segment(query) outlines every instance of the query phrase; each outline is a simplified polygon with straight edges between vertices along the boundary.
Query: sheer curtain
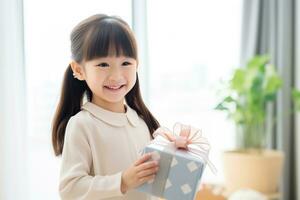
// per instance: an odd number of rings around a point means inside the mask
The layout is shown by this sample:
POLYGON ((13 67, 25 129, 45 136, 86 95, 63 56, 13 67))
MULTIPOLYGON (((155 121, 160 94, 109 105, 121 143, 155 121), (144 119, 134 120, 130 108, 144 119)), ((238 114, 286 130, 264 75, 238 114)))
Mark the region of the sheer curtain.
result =
POLYGON ((0 85, 1 96, 0 101, 0 199, 7 200, 27 199, 27 185, 26 160, 27 155, 26 140, 26 106, 25 83, 24 53, 23 32, 23 0, 1 0, 0 3, 0 85))

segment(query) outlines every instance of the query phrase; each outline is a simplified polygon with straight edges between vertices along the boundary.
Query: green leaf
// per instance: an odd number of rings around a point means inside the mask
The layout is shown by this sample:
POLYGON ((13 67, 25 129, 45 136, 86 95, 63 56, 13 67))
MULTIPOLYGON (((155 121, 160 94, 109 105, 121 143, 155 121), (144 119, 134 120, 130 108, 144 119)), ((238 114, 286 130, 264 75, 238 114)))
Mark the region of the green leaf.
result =
POLYGON ((261 74, 258 74, 253 80, 252 84, 251 85, 251 92, 254 93, 255 96, 259 96, 257 95, 260 94, 262 90, 263 78, 261 74))
POLYGON ((224 103, 220 103, 213 109, 222 111, 226 110, 228 110, 230 109, 222 104, 224 103))
POLYGON ((266 94, 265 96, 265 100, 268 101, 274 101, 276 97, 276 93, 271 93, 273 94, 266 94))
POLYGON ((262 66, 263 66, 269 62, 270 58, 270 56, 268 55, 258 55, 254 57, 248 62, 247 67, 248 68, 255 68, 260 69, 261 67, 262 66))
POLYGON ((300 111, 300 91, 299 91, 295 89, 293 89, 292 92, 292 96, 294 101, 295 107, 296 110, 299 111, 300 111))
POLYGON ((275 93, 281 88, 282 84, 282 80, 276 72, 276 70, 274 66, 272 65, 268 65, 265 76, 265 80, 264 85, 265 95, 271 95, 275 93))
POLYGON ((236 101, 230 96, 226 96, 228 97, 225 97, 223 101, 229 103, 236 101))
POLYGON ((270 95, 268 94, 272 94, 276 92, 277 92, 282 85, 282 81, 279 77, 279 76, 274 75, 274 76, 269 77, 267 81, 266 82, 265 89, 264 87, 265 93, 265 94, 270 95))
POLYGON ((241 110, 236 110, 236 112, 232 113, 231 116, 233 118, 236 123, 244 123, 244 116, 241 110))
POLYGON ((244 87, 245 77, 246 75, 244 70, 242 69, 236 69, 236 70, 233 77, 231 81, 231 87, 234 91, 235 90, 239 93, 240 93, 244 91, 244 87))

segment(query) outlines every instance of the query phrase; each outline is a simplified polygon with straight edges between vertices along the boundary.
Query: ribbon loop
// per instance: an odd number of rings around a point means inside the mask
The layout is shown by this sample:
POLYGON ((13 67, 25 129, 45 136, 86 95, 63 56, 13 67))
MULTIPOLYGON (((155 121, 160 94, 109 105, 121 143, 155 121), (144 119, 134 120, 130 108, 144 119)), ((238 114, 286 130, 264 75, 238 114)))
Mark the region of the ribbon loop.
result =
POLYGON ((173 128, 173 132, 168 129, 169 128, 161 127, 159 128, 153 133, 154 139, 151 143, 153 143, 165 146, 172 144, 177 148, 184 149, 188 152, 201 159, 206 163, 214 174, 216 174, 216 170, 217 171, 215 167, 209 159, 208 157, 210 148, 210 144, 208 143, 207 139, 202 136, 202 134, 201 130, 188 125, 180 124, 182 123, 176 122, 173 128))

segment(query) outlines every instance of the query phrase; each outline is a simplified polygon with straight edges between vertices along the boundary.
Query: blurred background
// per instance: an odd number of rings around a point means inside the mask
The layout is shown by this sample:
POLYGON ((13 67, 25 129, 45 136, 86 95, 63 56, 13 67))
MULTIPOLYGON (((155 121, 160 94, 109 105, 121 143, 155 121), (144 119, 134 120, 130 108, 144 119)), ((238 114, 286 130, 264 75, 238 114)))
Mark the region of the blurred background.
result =
POLYGON ((60 164, 60 157, 55 157, 51 145, 51 127, 52 119, 58 100, 63 74, 70 60, 70 48, 69 35, 73 27, 83 19, 97 13, 119 16, 129 23, 138 40, 140 67, 139 71, 143 97, 147 105, 163 126, 170 128, 178 121, 200 127, 211 144, 210 158, 218 170, 216 175, 205 169, 201 183, 203 185, 224 186, 226 182, 224 172, 222 156, 224 152, 236 148, 236 123, 228 117, 227 113, 215 109, 221 98, 218 92, 229 81, 236 70, 245 67, 248 60, 256 55, 268 54, 270 58, 269 62, 274 65, 282 81, 281 89, 276 94, 276 98, 268 108, 268 119, 276 118, 276 123, 270 122, 267 129, 266 148, 281 151, 284 155, 284 161, 275 198, 286 200, 300 199, 300 185, 299 164, 300 156, 299 143, 299 117, 294 107, 292 91, 300 87, 299 74, 299 25, 300 17, 297 11, 300 7, 298 0, 253 0, 249 1, 237 0, 224 1, 220 0, 91 0, 79 1, 63 0, 41 1, 27 0, 0 0, 0 89, 1 93, 0 104, 0 200, 52 200, 59 199, 58 190, 58 179, 60 164))

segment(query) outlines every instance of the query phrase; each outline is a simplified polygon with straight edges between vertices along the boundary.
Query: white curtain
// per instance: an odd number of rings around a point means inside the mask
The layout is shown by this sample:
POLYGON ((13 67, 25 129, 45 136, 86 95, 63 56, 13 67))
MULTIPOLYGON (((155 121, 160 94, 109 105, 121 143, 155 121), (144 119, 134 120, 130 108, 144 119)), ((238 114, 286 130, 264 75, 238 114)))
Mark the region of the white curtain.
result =
POLYGON ((149 57, 148 50, 148 34, 147 25, 148 27, 147 20, 147 4, 146 0, 132 0, 132 27, 134 32, 137 39, 139 56, 139 62, 138 73, 140 81, 141 89, 144 101, 148 104, 149 98, 149 66, 148 55, 149 57))
POLYGON ((0 5, 0 87, 1 94, 0 101, 0 199, 9 200, 28 199, 26 184, 27 179, 26 175, 27 171, 26 166, 26 158, 27 154, 26 145, 26 122, 25 79, 24 56, 23 27, 23 4, 22 0, 1 0, 0 5))

